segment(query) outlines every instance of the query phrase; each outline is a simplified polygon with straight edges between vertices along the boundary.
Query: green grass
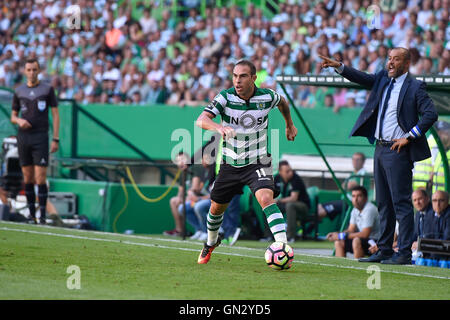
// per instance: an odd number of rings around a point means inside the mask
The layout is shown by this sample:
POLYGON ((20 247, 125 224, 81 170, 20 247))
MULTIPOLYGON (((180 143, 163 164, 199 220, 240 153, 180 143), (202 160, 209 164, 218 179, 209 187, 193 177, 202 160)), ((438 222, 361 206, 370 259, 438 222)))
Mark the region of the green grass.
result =
MULTIPOLYGON (((202 243, 194 241, 182 241, 160 236, 134 236, 8 223, 0 223, 0 299, 442 299, 449 300, 450 269, 413 266, 380 266, 381 289, 368 290, 366 283, 368 278, 367 266, 351 259, 297 254, 292 269, 285 271, 274 271, 266 266, 263 257, 267 243, 240 241, 233 247, 221 246, 215 250, 209 264, 200 266, 196 262, 202 243), (71 265, 78 265, 81 271, 81 290, 68 290, 66 284, 69 275, 66 269, 71 265)), ((295 250, 304 247, 330 248, 330 242, 298 242, 292 245, 295 250)))

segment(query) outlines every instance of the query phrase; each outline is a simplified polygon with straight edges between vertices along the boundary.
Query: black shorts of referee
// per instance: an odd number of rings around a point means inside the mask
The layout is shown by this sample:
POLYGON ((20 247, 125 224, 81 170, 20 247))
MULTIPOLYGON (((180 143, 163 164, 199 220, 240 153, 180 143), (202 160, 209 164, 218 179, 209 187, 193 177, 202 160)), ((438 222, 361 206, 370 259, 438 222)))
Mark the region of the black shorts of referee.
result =
POLYGON ((19 130, 17 137, 17 142, 19 157, 19 162, 21 166, 28 166, 33 165, 47 167, 49 158, 49 137, 48 132, 28 132, 19 130))

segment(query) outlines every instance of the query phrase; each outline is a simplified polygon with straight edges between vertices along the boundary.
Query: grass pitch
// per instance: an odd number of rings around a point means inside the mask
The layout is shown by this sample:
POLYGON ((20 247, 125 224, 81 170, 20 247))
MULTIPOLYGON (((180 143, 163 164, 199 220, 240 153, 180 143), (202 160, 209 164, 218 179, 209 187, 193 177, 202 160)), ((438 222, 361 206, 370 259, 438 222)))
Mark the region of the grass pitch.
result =
MULTIPOLYGON (((201 299, 284 299, 450 299, 450 269, 416 266, 387 266, 376 264, 379 269, 379 289, 369 289, 367 283, 374 274, 366 272, 369 265, 360 263, 352 259, 295 253, 293 268, 286 271, 274 271, 266 266, 263 256, 267 243, 239 241, 233 247, 222 245, 218 247, 207 265, 197 265, 197 258, 202 246, 201 242, 176 239, 160 236, 136 236, 86 231, 0 222, 0 299, 201 299), (71 265, 79 266, 81 289, 68 289, 67 283, 72 274, 67 272, 71 265)), ((330 248, 330 243, 295 242, 292 246, 294 250, 302 248, 330 248)))

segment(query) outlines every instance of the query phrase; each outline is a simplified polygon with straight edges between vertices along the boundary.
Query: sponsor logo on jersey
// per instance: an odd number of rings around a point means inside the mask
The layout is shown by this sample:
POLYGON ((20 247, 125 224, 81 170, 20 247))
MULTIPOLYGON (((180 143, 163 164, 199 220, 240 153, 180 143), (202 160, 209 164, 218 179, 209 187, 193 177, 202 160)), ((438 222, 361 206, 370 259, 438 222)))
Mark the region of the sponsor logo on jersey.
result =
POLYGON ((39 111, 44 111, 46 108, 46 101, 38 101, 38 107, 39 111))

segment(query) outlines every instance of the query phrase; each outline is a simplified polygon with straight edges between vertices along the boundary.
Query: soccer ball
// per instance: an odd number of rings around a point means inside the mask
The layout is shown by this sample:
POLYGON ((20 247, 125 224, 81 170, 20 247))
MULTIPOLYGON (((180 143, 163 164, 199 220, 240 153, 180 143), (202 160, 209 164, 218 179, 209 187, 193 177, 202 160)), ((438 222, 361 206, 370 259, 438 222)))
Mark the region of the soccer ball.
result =
POLYGON ((268 266, 276 270, 289 269, 292 265, 294 256, 294 252, 292 248, 288 245, 282 242, 273 242, 266 250, 265 255, 265 259, 268 266))

